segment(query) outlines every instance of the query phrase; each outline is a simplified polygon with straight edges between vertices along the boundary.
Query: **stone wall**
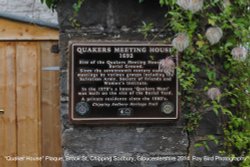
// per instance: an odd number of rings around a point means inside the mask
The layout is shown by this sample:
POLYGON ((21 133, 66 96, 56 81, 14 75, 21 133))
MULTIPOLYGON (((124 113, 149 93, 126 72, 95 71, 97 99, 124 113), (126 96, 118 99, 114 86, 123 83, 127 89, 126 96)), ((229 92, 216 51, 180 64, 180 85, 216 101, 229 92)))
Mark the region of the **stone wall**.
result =
MULTIPOLYGON (((72 22, 68 20, 72 17, 72 9, 68 6, 72 6, 72 1, 65 1, 59 5, 57 10, 59 15, 60 37, 61 71, 61 113, 63 130, 62 131, 62 145, 65 157, 89 156, 108 157, 112 156, 129 157, 136 157, 140 156, 151 157, 163 157, 194 156, 214 155, 218 150, 216 146, 211 145, 212 150, 207 151, 202 147, 198 149, 193 146, 196 142, 204 140, 204 136, 208 134, 212 134, 221 135, 218 131, 218 122, 213 114, 206 116, 197 134, 192 136, 183 130, 185 125, 183 116, 185 111, 182 111, 181 118, 177 121, 167 124, 135 125, 98 125, 94 126, 70 124, 68 120, 69 100, 68 69, 69 63, 68 42, 72 40, 79 40, 87 42, 92 41, 104 42, 105 41, 135 41, 148 42, 148 40, 169 42, 173 35, 166 26, 164 15, 167 11, 167 8, 160 7, 158 1, 146 0, 140 5, 137 0, 86 0, 77 18, 81 27, 76 28, 72 26, 72 22), (147 39, 138 31, 143 21, 147 23, 153 22, 155 26, 150 33, 147 39)), ((125 161, 110 162, 107 160, 102 162, 94 161, 65 161, 63 167, 77 167, 81 166, 88 167, 169 167, 202 166, 224 166, 218 162, 180 161, 137 161, 133 162, 125 161)))
POLYGON ((40 0, 0 0, 0 12, 2 13, 15 15, 23 17, 27 17, 38 20, 42 20, 47 22, 56 23, 54 24, 58 23, 57 20, 57 13, 55 12, 53 12, 44 5, 41 4, 40 0))

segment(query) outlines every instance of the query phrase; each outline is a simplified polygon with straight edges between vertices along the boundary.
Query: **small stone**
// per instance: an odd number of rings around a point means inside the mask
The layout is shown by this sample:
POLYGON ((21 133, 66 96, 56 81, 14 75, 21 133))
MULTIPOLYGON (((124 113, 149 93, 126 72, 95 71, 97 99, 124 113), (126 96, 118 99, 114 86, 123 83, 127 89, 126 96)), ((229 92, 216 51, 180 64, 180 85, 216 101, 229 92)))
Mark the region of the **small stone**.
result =
POLYGON ((128 32, 130 29, 126 26, 122 26, 121 29, 121 31, 126 32, 128 32))
POLYGON ((143 132, 145 128, 136 128, 136 130, 138 133, 142 133, 143 132))
POLYGON ((122 37, 121 36, 120 34, 117 34, 113 36, 114 39, 118 39, 122 37))

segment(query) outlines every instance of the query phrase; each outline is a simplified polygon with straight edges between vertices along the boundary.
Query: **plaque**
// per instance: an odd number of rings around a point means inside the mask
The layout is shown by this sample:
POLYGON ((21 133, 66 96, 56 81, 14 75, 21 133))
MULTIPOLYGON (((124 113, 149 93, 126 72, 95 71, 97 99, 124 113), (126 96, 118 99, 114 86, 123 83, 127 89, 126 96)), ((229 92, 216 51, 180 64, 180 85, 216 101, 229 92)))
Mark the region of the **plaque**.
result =
POLYGON ((178 81, 177 76, 178 56, 171 54, 171 45, 164 44, 122 43, 95 43, 71 42, 70 46, 70 113, 70 120, 74 123, 90 124, 107 123, 160 123, 178 119, 179 110, 178 93, 178 81))

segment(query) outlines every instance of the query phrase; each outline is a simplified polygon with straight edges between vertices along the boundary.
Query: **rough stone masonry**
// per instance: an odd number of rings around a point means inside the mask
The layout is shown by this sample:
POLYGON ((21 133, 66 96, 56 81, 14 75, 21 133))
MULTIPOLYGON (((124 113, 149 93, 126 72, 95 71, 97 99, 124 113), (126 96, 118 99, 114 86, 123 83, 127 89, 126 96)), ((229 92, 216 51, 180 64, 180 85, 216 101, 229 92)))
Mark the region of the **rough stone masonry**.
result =
MULTIPOLYGON (((167 8, 160 7, 158 1, 146 0, 140 5, 137 0, 86 0, 83 5, 78 15, 77 19, 80 25, 78 28, 72 26, 72 19, 73 11, 71 7, 74 3, 71 1, 62 1, 57 8, 59 18, 60 34, 61 73, 61 114, 63 130, 62 131, 62 145, 66 159, 63 164, 64 167, 181 167, 190 166, 189 161, 166 161, 168 160, 147 161, 147 157, 186 157, 193 151, 190 147, 190 136, 183 130, 184 124, 183 116, 181 113, 181 118, 177 121, 167 124, 157 124, 145 125, 141 124, 117 125, 97 125, 93 126, 85 125, 74 125, 69 123, 68 113, 69 107, 69 84, 68 77, 69 64, 68 43, 72 40, 79 40, 87 42, 92 41, 101 42, 110 41, 114 42, 121 41, 131 41, 148 42, 138 30, 143 22, 149 23, 153 22, 155 26, 151 31, 151 40, 164 41, 174 36, 166 27, 164 16, 167 11, 167 8), (83 159, 81 162, 73 159, 78 157, 83 159), (140 158, 136 161, 130 160, 131 157, 140 158), (114 157, 121 158, 120 161, 115 161, 114 157), (122 158, 127 159, 122 162, 122 158), (112 162, 109 157, 113 158, 112 162)), ((200 133, 207 133, 207 126, 209 131, 216 131, 216 122, 213 116, 209 116, 204 122, 204 126, 201 126, 200 133)), ((210 162, 205 166, 217 166, 210 162)), ((204 153, 204 149, 199 152, 204 153)))

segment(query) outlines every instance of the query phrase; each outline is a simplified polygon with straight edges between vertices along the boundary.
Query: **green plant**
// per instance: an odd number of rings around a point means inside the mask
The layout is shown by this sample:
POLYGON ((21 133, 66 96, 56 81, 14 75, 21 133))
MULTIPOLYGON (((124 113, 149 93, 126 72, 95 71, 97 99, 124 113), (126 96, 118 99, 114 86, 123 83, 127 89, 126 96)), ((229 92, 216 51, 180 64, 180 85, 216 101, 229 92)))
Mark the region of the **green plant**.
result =
MULTIPOLYGON (((80 24, 77 18, 79 12, 85 0, 77 0, 72 6, 73 12, 72 16, 69 17, 69 21, 73 27, 78 28, 80 27, 80 24)), ((61 2, 63 0, 39 0, 42 2, 40 3, 44 3, 46 4, 48 8, 52 9, 54 11, 57 6, 57 4, 61 2)))
POLYGON ((142 24, 143 25, 139 28, 139 32, 143 34, 145 39, 146 38, 147 38, 149 34, 154 27, 154 24, 150 22, 151 23, 147 23, 143 21, 142 24))
POLYGON ((77 19, 78 14, 85 0, 77 0, 77 2, 73 4, 72 9, 73 7, 73 14, 69 19, 70 22, 73 27, 78 28, 80 27, 80 24, 78 20, 77 19))
POLYGON ((40 3, 44 3, 48 6, 47 7, 53 10, 55 9, 57 4, 60 0, 39 0, 42 2, 40 3))
MULTIPOLYGON (((244 156, 246 157, 250 155, 250 70, 249 48, 250 48, 250 0, 239 0, 231 1, 227 0, 221 1, 217 0, 199 1, 191 1, 193 4, 184 3, 185 0, 160 0, 160 4, 168 6, 167 21, 175 33, 186 33, 190 40, 189 45, 181 54, 181 61, 178 70, 183 102, 182 107, 187 113, 185 117, 187 121, 186 129, 189 133, 194 132, 199 125, 199 120, 203 118, 204 113, 213 111, 219 118, 222 118, 224 133, 224 144, 225 152, 230 156, 244 156)), ((182 51, 181 46, 184 46, 184 39, 177 36, 173 44, 177 51, 182 51)), ((249 166, 249 160, 245 160, 240 166, 249 166)), ((208 147, 205 141, 205 146, 208 147)))
POLYGON ((200 113, 196 112, 191 112, 184 115, 184 116, 186 120, 188 120, 186 124, 185 129, 186 130, 190 133, 194 132, 197 127, 198 129, 200 121, 202 117, 200 113))

